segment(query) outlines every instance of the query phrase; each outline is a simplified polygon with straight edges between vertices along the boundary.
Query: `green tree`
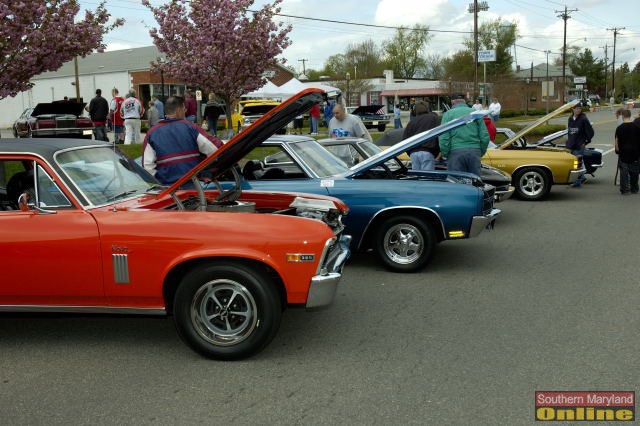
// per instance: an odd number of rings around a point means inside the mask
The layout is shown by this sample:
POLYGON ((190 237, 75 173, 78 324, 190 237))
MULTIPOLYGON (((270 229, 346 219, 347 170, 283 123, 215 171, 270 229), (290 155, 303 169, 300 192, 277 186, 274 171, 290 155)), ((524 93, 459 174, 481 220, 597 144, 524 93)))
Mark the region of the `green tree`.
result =
POLYGON ((593 55, 590 49, 586 48, 583 52, 571 57, 571 61, 569 65, 571 71, 574 76, 586 76, 587 86, 590 92, 604 93, 604 77, 605 65, 603 60, 596 60, 593 55))
POLYGON ((430 53, 424 58, 425 66, 423 73, 425 78, 437 80, 444 78, 447 74, 444 65, 445 58, 441 55, 437 53, 430 53))
POLYGON ((339 79, 344 77, 348 69, 346 61, 346 55, 342 53, 331 55, 325 62, 325 66, 323 71, 324 75, 330 76, 333 79, 339 79))
POLYGON ((412 29, 402 28, 397 29, 396 33, 391 40, 383 42, 382 48, 383 48, 386 63, 393 69, 394 75, 403 78, 413 78, 417 71, 425 68, 426 63, 422 55, 424 49, 431 37, 429 33, 429 28, 420 24, 416 24, 412 29))
POLYGON ((353 44, 349 44, 345 52, 330 56, 325 62, 325 66, 321 74, 329 76, 334 79, 344 79, 348 71, 351 77, 357 79, 377 77, 383 75, 384 64, 380 59, 382 55, 381 49, 377 46, 373 40, 369 39, 361 43, 353 44))
MULTIPOLYGON (((498 18, 497 20, 482 23, 478 29, 478 50, 496 50, 496 61, 487 63, 487 76, 489 80, 494 80, 511 76, 512 72, 513 57, 510 52, 511 46, 514 45, 518 37, 516 24, 512 22, 505 22, 498 18)), ((474 43, 473 36, 464 40, 464 45, 474 58, 474 43)), ((473 65, 471 78, 473 80, 473 65)))
POLYGON ((615 90, 616 96, 620 96, 620 99, 624 99, 632 96, 630 82, 630 76, 631 72, 628 63, 624 62, 619 68, 615 70, 615 90))
POLYGON ((452 56, 448 57, 443 60, 443 66, 445 71, 445 75, 454 80, 463 81, 472 81, 474 78, 474 70, 473 66, 474 60, 474 55, 472 50, 462 50, 454 53, 452 56))
POLYGON ((351 70, 352 77, 363 78, 371 78, 383 75, 384 65, 380 60, 382 56, 382 52, 380 48, 373 40, 369 39, 361 43, 348 45, 345 55, 347 70, 351 70))

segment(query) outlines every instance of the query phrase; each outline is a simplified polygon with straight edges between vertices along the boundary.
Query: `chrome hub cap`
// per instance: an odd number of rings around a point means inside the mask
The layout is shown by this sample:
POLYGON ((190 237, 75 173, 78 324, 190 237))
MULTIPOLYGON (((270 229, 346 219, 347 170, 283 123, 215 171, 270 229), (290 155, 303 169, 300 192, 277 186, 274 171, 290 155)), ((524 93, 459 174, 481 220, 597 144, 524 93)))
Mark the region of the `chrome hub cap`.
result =
POLYGON ((257 325, 257 307, 254 298, 246 288, 237 282, 225 279, 211 281, 205 284, 196 292, 191 305, 191 319, 199 335, 211 343, 218 345, 227 346, 236 344, 247 338, 257 325))
POLYGON ((415 226, 408 224, 399 224, 390 228, 386 233, 384 239, 384 250, 387 257, 394 262, 400 264, 410 264, 418 260, 422 254, 424 249, 424 241, 420 232, 415 226))

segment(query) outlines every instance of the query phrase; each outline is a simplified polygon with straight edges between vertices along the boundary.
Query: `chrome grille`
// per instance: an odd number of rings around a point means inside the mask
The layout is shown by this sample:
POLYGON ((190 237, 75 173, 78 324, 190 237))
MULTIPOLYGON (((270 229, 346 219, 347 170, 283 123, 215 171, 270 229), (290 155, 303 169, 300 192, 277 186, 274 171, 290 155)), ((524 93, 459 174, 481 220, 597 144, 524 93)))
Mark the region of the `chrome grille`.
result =
POLYGON ((491 212, 493 208, 496 188, 491 185, 485 184, 483 190, 484 194, 483 199, 483 214, 485 215, 491 212))

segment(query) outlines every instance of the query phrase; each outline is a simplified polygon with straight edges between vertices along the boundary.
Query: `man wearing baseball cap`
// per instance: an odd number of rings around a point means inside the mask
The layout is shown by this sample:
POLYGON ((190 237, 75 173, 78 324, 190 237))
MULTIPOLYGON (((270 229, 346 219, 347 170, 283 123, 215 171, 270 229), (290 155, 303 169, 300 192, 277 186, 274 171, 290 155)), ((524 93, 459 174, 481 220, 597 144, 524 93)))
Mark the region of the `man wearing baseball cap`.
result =
MULTIPOLYGON (((568 136, 566 144, 566 148, 570 149, 573 155, 579 156, 583 156, 585 150, 586 144, 590 143, 592 138, 594 137, 594 130, 586 115, 582 111, 582 106, 581 102, 579 102, 572 107, 573 113, 568 120, 568 136)), ((581 185, 586 179, 583 174, 571 185, 574 187, 580 187, 581 185)))

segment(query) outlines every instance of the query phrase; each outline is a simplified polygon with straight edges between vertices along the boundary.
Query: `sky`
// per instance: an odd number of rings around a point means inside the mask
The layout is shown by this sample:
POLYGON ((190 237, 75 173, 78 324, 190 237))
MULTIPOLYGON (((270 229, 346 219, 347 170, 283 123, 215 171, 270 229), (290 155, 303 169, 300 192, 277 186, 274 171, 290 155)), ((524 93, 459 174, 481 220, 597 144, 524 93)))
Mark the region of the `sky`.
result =
MULTIPOLYGON (((425 49, 425 54, 437 54, 445 57, 463 48, 463 39, 472 37, 474 20, 468 9, 473 0, 284 0, 282 7, 280 19, 294 28, 289 34, 292 44, 280 56, 301 74, 304 68, 320 70, 329 56, 345 52, 347 46, 371 39, 378 44, 393 37, 397 26, 411 27, 417 23, 429 27, 431 38, 425 49)), ((615 68, 627 61, 631 69, 640 61, 640 46, 634 40, 640 38, 640 1, 585 0, 568 2, 547 0, 487 0, 488 10, 478 12, 478 25, 497 19, 516 24, 520 36, 511 52, 522 69, 546 62, 545 51, 550 50, 549 63, 561 56, 565 22, 560 16, 567 7, 566 35, 567 44, 590 49, 596 59, 605 59, 605 46, 607 65, 612 63, 614 51, 614 33, 617 33, 615 44, 615 68)), ((147 46, 153 44, 147 32, 157 24, 151 13, 137 0, 106 0, 106 8, 114 18, 125 18, 125 25, 105 36, 108 51, 147 46)), ((95 9, 100 0, 80 0, 81 9, 95 9)), ((271 1, 256 0, 252 11, 271 1)), ((152 5, 159 5, 169 0, 151 0, 152 5)))

